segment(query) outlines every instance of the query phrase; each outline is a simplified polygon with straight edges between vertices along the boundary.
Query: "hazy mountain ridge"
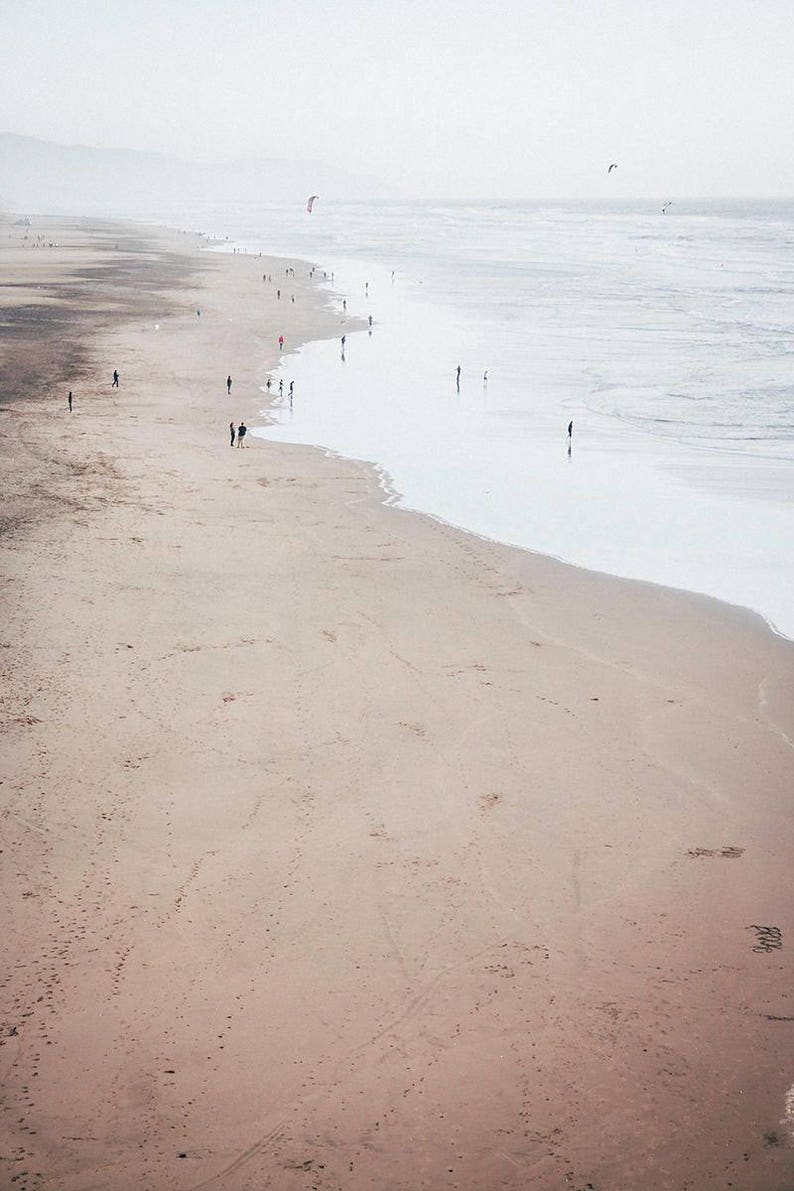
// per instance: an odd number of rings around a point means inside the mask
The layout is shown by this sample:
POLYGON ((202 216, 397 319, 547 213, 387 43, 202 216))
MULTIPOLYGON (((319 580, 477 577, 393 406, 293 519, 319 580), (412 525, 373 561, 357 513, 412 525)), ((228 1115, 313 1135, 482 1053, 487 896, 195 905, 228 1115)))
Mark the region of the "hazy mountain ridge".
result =
POLYGON ((275 159, 249 159, 217 163, 196 161, 162 153, 63 145, 9 132, 0 133, 0 202, 10 210, 63 214, 153 215, 174 209, 186 203, 232 201, 304 200, 309 193, 318 193, 327 198, 350 199, 385 196, 388 188, 374 179, 352 175, 318 161, 275 159))

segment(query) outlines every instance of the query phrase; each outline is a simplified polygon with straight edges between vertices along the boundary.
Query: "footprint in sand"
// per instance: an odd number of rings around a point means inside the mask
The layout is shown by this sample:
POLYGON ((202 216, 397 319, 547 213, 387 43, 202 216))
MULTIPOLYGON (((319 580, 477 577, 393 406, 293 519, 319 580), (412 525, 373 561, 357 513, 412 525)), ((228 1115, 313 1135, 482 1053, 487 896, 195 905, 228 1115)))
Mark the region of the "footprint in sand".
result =
POLYGON ((752 949, 754 952, 763 953, 782 948, 782 929, 776 926, 760 925, 753 924, 747 928, 756 932, 756 942, 752 949))
POLYGON ((400 721, 399 724, 413 733, 418 736, 423 737, 426 735, 426 728, 421 724, 413 722, 400 721))
POLYGON ((745 848, 734 846, 725 846, 721 848, 709 848, 699 847, 687 850, 687 855, 693 858, 701 858, 705 857, 738 858, 743 855, 745 848))

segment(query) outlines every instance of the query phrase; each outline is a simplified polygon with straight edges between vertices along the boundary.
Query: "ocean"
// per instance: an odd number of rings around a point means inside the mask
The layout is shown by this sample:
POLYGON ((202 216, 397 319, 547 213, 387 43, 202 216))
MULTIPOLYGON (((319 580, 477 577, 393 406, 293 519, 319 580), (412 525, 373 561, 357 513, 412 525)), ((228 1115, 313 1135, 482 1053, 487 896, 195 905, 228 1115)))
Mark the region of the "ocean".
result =
POLYGON ((309 216, 303 204, 266 204, 193 213, 190 225, 226 237, 239 249, 296 257, 316 264, 339 318, 339 340, 286 349, 274 379, 294 382, 294 401, 276 400, 255 432, 270 439, 317 445, 341 455, 369 461, 379 469, 390 499, 478 534, 603 572, 698 592, 757 611, 780 633, 794 638, 794 201, 675 202, 662 211, 662 202, 388 203, 324 202, 322 196, 309 216), (352 331, 353 320, 372 316, 371 330, 352 331))

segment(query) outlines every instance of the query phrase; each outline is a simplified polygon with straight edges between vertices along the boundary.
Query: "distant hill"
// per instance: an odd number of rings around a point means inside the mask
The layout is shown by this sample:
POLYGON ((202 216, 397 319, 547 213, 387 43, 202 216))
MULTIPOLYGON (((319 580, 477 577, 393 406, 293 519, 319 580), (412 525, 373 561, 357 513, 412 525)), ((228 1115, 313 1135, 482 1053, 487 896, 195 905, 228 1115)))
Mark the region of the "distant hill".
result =
POLYGON ((156 217, 203 204, 289 200, 302 201, 311 193, 319 193, 325 198, 351 199, 383 197, 387 189, 375 180, 344 173, 320 162, 258 159, 213 163, 194 161, 170 155, 132 150, 66 146, 12 133, 0 133, 0 201, 8 210, 49 214, 96 214, 156 217))

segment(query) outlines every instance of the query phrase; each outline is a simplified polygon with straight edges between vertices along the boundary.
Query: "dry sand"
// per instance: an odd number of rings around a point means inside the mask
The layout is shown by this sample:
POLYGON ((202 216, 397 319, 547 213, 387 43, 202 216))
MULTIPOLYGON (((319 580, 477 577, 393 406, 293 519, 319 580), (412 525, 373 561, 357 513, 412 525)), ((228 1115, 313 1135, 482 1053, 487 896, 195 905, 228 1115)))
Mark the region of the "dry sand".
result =
POLYGON ((0 226, 4 550, 2 862, 1 1186, 32 1190, 363 1189, 790 1189, 794 1183, 794 990, 792 983, 794 649, 752 616, 707 600, 599 576, 478 539, 383 504, 372 469, 312 450, 255 442, 229 450, 227 422, 253 419, 280 331, 288 346, 341 329, 296 262, 295 305, 274 300, 280 262, 197 254, 193 238, 130 228, 37 226, 62 248, 22 248, 21 229, 0 226))

